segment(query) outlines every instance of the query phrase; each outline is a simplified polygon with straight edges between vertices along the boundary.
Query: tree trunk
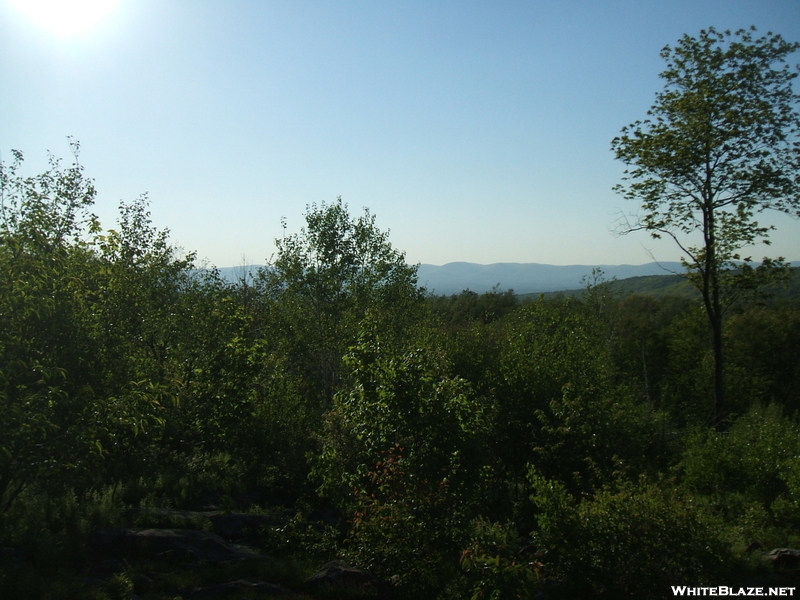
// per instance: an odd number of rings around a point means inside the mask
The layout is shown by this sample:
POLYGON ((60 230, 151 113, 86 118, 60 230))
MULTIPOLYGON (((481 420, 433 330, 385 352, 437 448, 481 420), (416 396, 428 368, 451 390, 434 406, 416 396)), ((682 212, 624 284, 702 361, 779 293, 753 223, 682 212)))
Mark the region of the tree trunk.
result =
POLYGON ((703 275, 703 298, 712 333, 712 343, 714 358, 714 399, 712 417, 712 424, 717 427, 721 425, 725 410, 723 354, 723 339, 722 332, 723 318, 720 297, 719 267, 716 255, 716 236, 714 207, 710 199, 712 196, 709 177, 706 192, 707 198, 704 216, 705 260, 703 275))
POLYGON ((713 422, 715 426, 720 426, 725 416, 725 400, 723 350, 722 323, 722 314, 718 312, 712 318, 711 322, 712 328, 712 339, 714 355, 714 395, 713 422))

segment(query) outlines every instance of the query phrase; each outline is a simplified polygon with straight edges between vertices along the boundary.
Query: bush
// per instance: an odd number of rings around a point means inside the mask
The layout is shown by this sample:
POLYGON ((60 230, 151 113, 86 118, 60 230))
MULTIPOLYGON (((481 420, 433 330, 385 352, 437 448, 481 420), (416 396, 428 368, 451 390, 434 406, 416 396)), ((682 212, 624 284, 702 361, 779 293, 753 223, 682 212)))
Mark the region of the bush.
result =
POLYGON ((472 542, 461 554, 461 567, 468 573, 471 600, 501 600, 533 597, 539 587, 543 565, 528 540, 522 538, 512 524, 493 523, 479 517, 472 522, 472 542))
POLYGON ((534 489, 532 499, 539 511, 536 537, 549 553, 544 566, 568 588, 571 594, 600 598, 672 598, 671 585, 700 585, 718 582, 733 563, 733 557, 729 550, 719 523, 699 509, 688 496, 645 482, 620 482, 615 489, 604 489, 593 496, 575 500, 558 481, 547 480, 531 468, 530 479, 534 489))
POLYGON ((483 405, 466 381, 446 376, 446 365, 435 349, 423 347, 396 354, 382 345, 374 323, 365 322, 360 342, 344 359, 350 370, 347 387, 335 397, 333 410, 328 414, 321 452, 313 469, 321 484, 322 493, 337 500, 345 511, 352 515, 352 526, 345 543, 348 557, 382 577, 398 576, 407 589, 429 592, 447 578, 442 572, 458 572, 457 559, 475 497, 481 492, 480 473, 486 458, 482 445, 487 425, 483 405))
POLYGON ((774 404, 767 406, 755 405, 734 423, 727 432, 705 429, 696 430, 689 438, 680 466, 685 488, 701 497, 737 529, 741 544, 745 546, 754 541, 785 544, 789 542, 791 531, 800 520, 800 425, 793 420, 783 416, 780 406, 774 404), (788 529, 782 536, 775 527, 788 529))

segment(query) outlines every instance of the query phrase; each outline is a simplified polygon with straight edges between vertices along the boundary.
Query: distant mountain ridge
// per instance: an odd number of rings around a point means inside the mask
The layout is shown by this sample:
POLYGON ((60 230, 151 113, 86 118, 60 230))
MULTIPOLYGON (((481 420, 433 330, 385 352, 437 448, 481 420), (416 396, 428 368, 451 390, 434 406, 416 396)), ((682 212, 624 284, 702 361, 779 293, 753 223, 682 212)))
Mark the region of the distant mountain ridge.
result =
POLYGON ((605 280, 655 275, 665 275, 685 272, 680 262, 649 263, 640 265, 554 265, 535 263, 497 263, 486 265, 464 262, 454 262, 440 266, 425 264, 419 265, 419 284, 424 287, 431 293, 438 295, 458 294, 466 289, 479 293, 491 291, 496 285, 500 291, 512 289, 518 294, 539 293, 570 290, 585 287, 587 279, 591 280, 593 270, 600 269, 605 280))
MULTIPOLYGON (((512 289, 519 294, 561 291, 585 287, 584 278, 591 278, 594 269, 602 270, 604 279, 622 279, 641 276, 683 273, 680 262, 650 263, 639 265, 554 265, 535 263, 496 263, 487 265, 467 262, 452 262, 444 265, 419 264, 418 284, 432 294, 441 295, 457 294, 468 289, 474 292, 483 293, 490 291, 496 286, 502 291, 512 289)), ((222 267, 218 269, 222 278, 235 283, 243 278, 250 279, 262 265, 243 265, 234 267, 222 267)))
MULTIPOLYGON (((453 262, 443 265, 420 264, 418 271, 419 285, 433 295, 447 295, 458 294, 467 289, 477 293, 485 293, 496 287, 501 291, 512 290, 517 294, 533 294, 574 290, 584 288, 591 279, 593 270, 600 269, 604 280, 623 280, 633 278, 682 274, 684 270, 680 262, 654 262, 638 265, 554 265, 535 263, 496 263, 487 265, 465 262, 453 262)), ((261 265, 243 265, 245 266, 219 268, 221 277, 235 283, 243 278, 251 279, 261 265)), ((800 262, 792 262, 792 266, 800 266, 800 262)))

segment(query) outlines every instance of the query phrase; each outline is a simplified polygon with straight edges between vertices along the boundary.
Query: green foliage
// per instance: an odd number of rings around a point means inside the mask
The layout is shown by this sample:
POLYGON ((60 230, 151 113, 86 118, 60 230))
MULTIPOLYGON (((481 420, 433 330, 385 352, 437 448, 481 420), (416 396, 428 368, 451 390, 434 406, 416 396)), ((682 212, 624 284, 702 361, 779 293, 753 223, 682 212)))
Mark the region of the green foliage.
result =
POLYGON ((552 407, 557 411, 566 389, 573 395, 580 395, 603 386, 606 380, 607 365, 600 323, 579 305, 571 301, 548 301, 541 299, 522 306, 504 321, 504 335, 494 381, 498 400, 497 415, 496 446, 493 450, 507 469, 518 475, 524 474, 525 465, 533 459, 534 448, 544 448, 551 440, 541 438, 541 422, 550 420, 552 407))
POLYGON ((188 286, 191 257, 179 260, 167 242, 166 232, 157 232, 150 223, 144 199, 121 207, 120 228, 104 233, 89 211, 95 193, 92 181, 86 178, 77 160, 78 144, 71 144, 76 160, 68 169, 51 156, 49 170, 36 177, 21 177, 22 155, 15 151, 15 163, 1 168, 2 216, 0 231, 0 267, 3 283, 0 287, 0 390, 2 430, 0 434, 0 514, 5 513, 27 486, 37 483, 57 494, 62 486, 86 490, 108 479, 115 482, 119 472, 135 477, 153 466, 155 449, 169 409, 177 403, 177 387, 173 369, 179 337, 190 332, 181 327, 183 291, 188 286))
POLYGON ((169 410, 165 443, 172 444, 178 453, 197 454, 200 461, 223 453, 231 459, 228 470, 242 478, 241 486, 269 483, 282 488, 301 486, 306 476, 304 455, 307 450, 309 432, 313 429, 314 412, 304 403, 299 391, 299 383, 286 366, 287 361, 261 329, 263 325, 241 300, 240 291, 220 281, 216 274, 210 274, 182 293, 185 321, 179 326, 182 335, 175 349, 176 357, 171 373, 177 392, 178 403, 169 410))
POLYGON ((567 482, 571 490, 589 491, 622 475, 629 476, 654 470, 663 464, 667 446, 662 415, 653 411, 650 405, 637 401, 627 390, 610 388, 579 391, 568 384, 564 388, 561 396, 551 401, 547 409, 538 413, 540 428, 532 454, 534 462, 542 471, 567 482))
POLYGON ((388 232, 381 232, 375 224, 375 217, 367 210, 358 218, 351 217, 340 197, 334 204, 309 205, 306 215, 306 226, 299 233, 276 240, 277 256, 269 266, 259 271, 255 286, 264 294, 271 324, 281 333, 281 351, 289 357, 287 367, 303 381, 304 395, 315 398, 320 406, 327 409, 341 379, 341 357, 357 338, 358 325, 367 313, 380 320, 387 342, 393 337, 404 337, 408 320, 422 299, 417 287, 416 267, 407 265, 403 254, 392 247, 388 240, 388 232))
POLYGON ((460 327, 472 322, 487 324, 501 319, 514 310, 518 304, 518 300, 512 289, 501 293, 496 286, 491 292, 480 294, 466 289, 457 295, 445 296, 434 296, 427 298, 427 303, 435 314, 445 326, 460 327))
POLYGON ((617 158, 632 166, 625 180, 631 182, 616 188, 628 198, 642 201, 644 213, 638 226, 656 235, 690 234, 701 228, 710 238, 703 249, 684 248, 694 268, 703 272, 703 266, 719 272, 734 258, 739 247, 750 245, 769 231, 753 220, 754 213, 770 208, 797 215, 799 187, 795 177, 800 158, 797 139, 800 123, 791 82, 798 74, 785 63, 800 44, 787 42, 772 33, 754 40, 751 31, 723 32, 710 28, 695 38, 685 35, 674 48, 667 46, 660 52, 668 66, 661 76, 667 84, 648 113, 651 118, 630 125, 611 143, 617 158))
POLYGON ((321 428, 323 413, 331 407, 332 399, 343 383, 342 357, 359 338, 360 323, 367 315, 380 328, 384 345, 398 344, 412 332, 414 316, 420 313, 422 295, 416 287, 416 267, 406 265, 404 255, 390 245, 387 233, 376 228, 375 217, 365 210, 363 215, 353 218, 340 198, 333 205, 308 206, 305 228, 299 233, 276 240, 277 255, 273 262, 258 273, 253 289, 238 288, 245 302, 249 333, 239 337, 244 343, 225 352, 225 360, 235 359, 221 380, 229 383, 220 397, 225 398, 223 410, 230 415, 232 399, 245 397, 246 417, 235 426, 226 421, 223 428, 227 435, 237 435, 236 447, 243 450, 246 462, 271 473, 270 479, 296 491, 305 486, 307 467, 303 454, 316 452, 314 438, 321 428))
POLYGON ((708 341, 708 333, 702 312, 697 308, 678 315, 667 327, 667 342, 669 357, 665 367, 665 375, 661 392, 663 409, 670 415, 672 423, 681 429, 699 424, 706 424, 713 421, 713 358, 708 341))
POLYGON ((597 323, 570 301, 550 302, 541 299, 522 306, 505 321, 505 336, 499 361, 498 393, 502 402, 499 413, 501 434, 513 444, 515 459, 509 458, 523 467, 528 458, 520 454, 519 445, 525 440, 531 440, 534 433, 532 427, 538 420, 539 411, 546 410, 551 401, 560 398, 565 385, 569 384, 573 389, 581 391, 594 387, 605 378, 606 361, 597 323))
POLYGON ((674 48, 667 46, 660 52, 668 66, 660 76, 667 83, 644 119, 624 128, 611 144, 617 158, 628 164, 623 183, 614 188, 630 200, 640 201, 643 212, 633 225, 626 223, 623 233, 645 229, 655 238, 665 235, 673 239, 684 254, 683 261, 695 286, 700 290, 711 330, 715 361, 715 418, 719 420, 727 409, 724 401, 722 323, 725 308, 743 292, 752 292, 773 279, 789 274, 783 259, 766 259, 755 269, 750 256, 742 257, 739 251, 760 241, 767 243, 770 226, 760 226, 755 216, 769 208, 800 217, 800 140, 800 113, 797 109, 799 96, 792 91, 792 80, 799 74, 785 62, 800 46, 772 33, 753 39, 753 29, 721 32, 709 27, 696 38, 685 35, 674 48), (703 237, 699 246, 691 241, 699 234, 703 237))
POLYGON ((99 273, 96 292, 95 332, 102 342, 103 353, 106 369, 119 375, 121 379, 134 380, 138 377, 164 383, 168 363, 187 308, 182 302, 184 293, 192 284, 190 270, 193 266, 193 254, 177 259, 175 250, 168 242, 168 230, 159 231, 151 223, 145 196, 129 204, 120 204, 118 227, 98 235, 96 241, 98 251, 99 273))
MULTIPOLYGON (((605 282, 598 271, 581 298, 519 302, 512 292, 427 299, 416 287, 416 271, 390 243, 369 212, 351 218, 344 203, 310 205, 302 232, 279 240, 277 258, 252 282, 227 283, 215 269, 195 270, 192 255, 180 255, 151 221, 145 197, 123 205, 115 229, 103 230, 89 211, 95 190, 77 162, 66 168, 55 158, 42 176, 21 177, 22 155, 14 151, 14 161, 0 170, 0 516, 0 594, 46 598, 131 598, 141 565, 133 565, 99 585, 85 586, 81 560, 85 535, 97 526, 211 526, 210 521, 151 509, 214 503, 228 510, 254 510, 271 518, 258 534, 264 546, 283 555, 282 576, 297 584, 320 562, 338 555, 393 581, 400 596, 489 599, 533 597, 546 584, 548 593, 587 597, 660 597, 670 592, 666 583, 718 581, 732 561, 729 546, 741 551, 750 543, 795 545, 800 521, 800 430, 789 415, 798 411, 797 307, 787 303, 748 309, 741 301, 725 324, 731 407, 743 414, 726 432, 697 429, 711 413, 713 361, 702 314, 687 301, 633 297, 619 301, 615 282, 605 282), (326 514, 346 517, 323 524, 312 515, 322 506, 326 514)), ((160 573, 145 596, 159 597, 227 575, 243 577, 247 569, 235 565, 196 570, 148 565, 160 573)), ((745 266, 739 270, 756 290, 758 273, 745 266)))
POLYGON ((638 382, 639 394, 643 400, 656 406, 661 406, 661 391, 665 381, 670 358, 670 326, 680 314, 686 310, 686 302, 676 298, 657 299, 652 296, 636 294, 621 300, 617 309, 619 315, 611 346, 612 358, 616 373, 615 378, 621 381, 638 382))
POLYGON ((21 177, 22 153, 14 152, 14 164, 0 166, 0 520, 27 486, 38 480, 63 478, 67 473, 86 472, 100 450, 98 425, 93 417, 99 401, 89 383, 93 367, 82 358, 95 347, 83 324, 92 295, 85 265, 90 249, 81 238, 85 224, 94 231, 95 219, 86 212, 96 194, 91 181, 85 178, 77 159, 78 146, 74 142, 75 163, 66 169, 51 155, 49 170, 36 177, 21 177))
POLYGON ((536 536, 549 552, 544 562, 545 569, 565 582, 566 593, 572 596, 604 598, 672 598, 671 586, 678 580, 695 585, 711 584, 720 580, 735 564, 718 523, 698 509, 691 498, 642 480, 636 483, 622 481, 589 497, 574 499, 559 482, 546 479, 532 468, 528 477, 534 490, 532 499, 538 510, 536 536))
POLYGON ((505 321, 506 340, 501 362, 504 378, 522 392, 535 395, 539 399, 548 400, 559 395, 564 384, 569 383, 582 389, 589 388, 603 378, 606 365, 602 339, 600 335, 600 323, 573 301, 550 301, 540 299, 522 306, 505 321))
POLYGON ((800 409, 800 310, 795 306, 782 306, 770 309, 758 307, 732 317, 727 324, 725 341, 728 349, 727 365, 729 392, 732 408, 738 412, 745 412, 750 405, 757 402, 781 404, 788 415, 797 414, 800 409))
MULTIPOLYGON (((730 520, 745 519, 755 503, 767 517, 772 510, 772 523, 790 525, 800 523, 800 490, 797 477, 800 452, 800 425, 783 416, 780 406, 772 404, 765 407, 756 405, 734 423, 728 432, 719 432, 702 429, 695 432, 688 441, 681 463, 684 485, 694 493, 709 498, 712 504, 730 520)), ((750 529, 749 535, 758 535, 757 531, 750 529)))
POLYGON ((483 455, 481 444, 487 428, 483 402, 474 397, 467 382, 446 376, 446 366, 431 348, 419 348, 396 355, 384 349, 374 323, 364 323, 361 341, 346 356, 349 386, 337 395, 324 432, 322 452, 314 471, 325 493, 344 500, 353 513, 352 527, 345 544, 350 558, 384 576, 398 575, 407 588, 422 590, 436 585, 436 576, 455 568, 459 534, 465 525, 471 498, 482 490, 478 480, 483 455))
POLYGON ((532 598, 536 593, 541 582, 543 565, 539 558, 516 532, 514 526, 488 522, 479 517, 472 523, 472 540, 469 546, 462 552, 460 562, 462 569, 470 575, 471 595, 470 600, 501 600, 521 598, 532 598))

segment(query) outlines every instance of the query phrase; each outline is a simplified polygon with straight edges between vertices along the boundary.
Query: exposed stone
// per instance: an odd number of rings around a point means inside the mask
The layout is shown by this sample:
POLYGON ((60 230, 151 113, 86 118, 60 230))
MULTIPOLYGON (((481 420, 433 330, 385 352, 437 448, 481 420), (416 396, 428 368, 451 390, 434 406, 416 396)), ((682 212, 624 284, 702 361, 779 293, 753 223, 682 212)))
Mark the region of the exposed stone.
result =
POLYGON ((214 513, 154 507, 131 508, 127 514, 138 528, 165 528, 188 529, 207 529, 212 527, 207 515, 214 513))
POLYGON ((246 592, 250 596, 278 596, 292 593, 291 590, 279 585, 265 582, 255 579, 241 579, 241 580, 219 584, 199 589, 191 594, 190 598, 194 600, 224 598, 246 592))
POLYGON ((360 597, 371 598, 378 600, 392 600, 395 596, 393 588, 388 583, 377 578, 367 571, 340 561, 333 561, 324 565, 313 575, 306 580, 304 588, 310 592, 321 590, 351 590, 360 594, 360 597))
POLYGON ((800 569, 800 550, 788 548, 780 548, 772 550, 764 555, 763 560, 777 570, 793 570, 800 569))
POLYGON ((161 508, 141 508, 132 511, 136 521, 140 526, 144 525, 153 528, 206 529, 213 527, 215 531, 228 540, 236 540, 251 537, 264 527, 283 523, 286 519, 278 519, 263 515, 244 513, 230 513, 219 511, 195 511, 161 508))
POLYGON ((240 539, 250 537, 261 529, 270 525, 274 524, 272 519, 265 515, 258 515, 243 513, 226 513, 216 512, 214 513, 207 513, 207 518, 212 522, 215 529, 219 534, 228 539, 240 539))
POLYGON ((198 561, 221 562, 252 559, 265 559, 265 556, 250 548, 228 542, 216 534, 204 531, 184 529, 102 529, 91 532, 86 543, 87 551, 91 554, 105 559, 138 560, 165 559, 179 561, 198 561))

